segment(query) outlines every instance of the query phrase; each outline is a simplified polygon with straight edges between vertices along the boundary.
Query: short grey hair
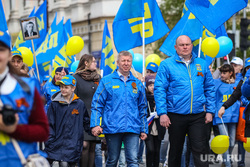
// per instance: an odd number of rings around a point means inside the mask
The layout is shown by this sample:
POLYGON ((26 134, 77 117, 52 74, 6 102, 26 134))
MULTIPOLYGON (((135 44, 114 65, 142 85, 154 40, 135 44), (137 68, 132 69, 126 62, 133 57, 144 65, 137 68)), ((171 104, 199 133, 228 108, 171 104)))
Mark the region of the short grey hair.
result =
POLYGON ((129 57, 133 58, 131 53, 127 51, 122 51, 118 54, 117 59, 118 62, 120 58, 122 56, 131 56, 129 57))

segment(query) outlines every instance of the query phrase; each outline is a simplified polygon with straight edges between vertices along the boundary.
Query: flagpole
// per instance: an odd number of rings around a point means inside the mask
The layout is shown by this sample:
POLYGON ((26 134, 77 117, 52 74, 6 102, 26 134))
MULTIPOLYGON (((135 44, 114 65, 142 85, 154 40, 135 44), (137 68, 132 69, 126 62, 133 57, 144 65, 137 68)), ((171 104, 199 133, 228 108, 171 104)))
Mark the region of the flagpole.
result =
POLYGON ((199 40, 199 47, 198 58, 200 58, 200 53, 201 55, 200 51, 201 53, 201 45, 202 37, 200 37, 199 40))
POLYGON ((143 49, 142 54, 143 52, 142 56, 143 54, 143 77, 145 77, 145 27, 144 22, 145 24, 145 19, 143 16, 142 23, 143 34, 142 32, 143 35, 142 42, 143 49))
POLYGON ((33 50, 33 54, 35 61, 37 73, 37 76, 40 83, 40 79, 38 67, 36 57, 34 46, 33 39, 31 39, 32 46, 33 50))

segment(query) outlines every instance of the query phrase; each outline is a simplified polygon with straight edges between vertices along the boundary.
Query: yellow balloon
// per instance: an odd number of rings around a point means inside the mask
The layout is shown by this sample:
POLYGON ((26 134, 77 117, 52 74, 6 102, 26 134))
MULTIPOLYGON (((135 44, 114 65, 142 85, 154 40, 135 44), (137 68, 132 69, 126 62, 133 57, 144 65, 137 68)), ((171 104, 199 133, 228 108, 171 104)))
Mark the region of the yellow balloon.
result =
POLYGON ((66 54, 69 56, 76 55, 74 54, 80 53, 80 52, 83 48, 84 47, 84 43, 83 39, 79 36, 74 36, 70 38, 67 43, 66 48, 66 54))
POLYGON ((26 47, 19 47, 17 50, 21 52, 23 58, 23 62, 29 66, 30 68, 32 66, 34 61, 33 58, 33 54, 30 49, 29 49, 26 47))
POLYGON ((250 152, 250 138, 247 138, 247 142, 242 144, 244 145, 243 146, 247 152, 250 152))
POLYGON ((147 68, 148 63, 153 62, 157 64, 159 66, 161 62, 161 61, 160 57, 156 54, 149 54, 151 55, 147 56, 145 60, 146 66, 147 68))
POLYGON ((204 53, 204 54, 213 58, 216 57, 217 53, 218 54, 220 48, 219 43, 214 37, 209 37, 205 38, 202 42, 201 47, 201 49, 204 53))
POLYGON ((211 143, 211 148, 213 152, 217 154, 221 154, 225 153, 228 150, 229 146, 229 137, 225 135, 219 135, 215 137, 214 137, 211 143))

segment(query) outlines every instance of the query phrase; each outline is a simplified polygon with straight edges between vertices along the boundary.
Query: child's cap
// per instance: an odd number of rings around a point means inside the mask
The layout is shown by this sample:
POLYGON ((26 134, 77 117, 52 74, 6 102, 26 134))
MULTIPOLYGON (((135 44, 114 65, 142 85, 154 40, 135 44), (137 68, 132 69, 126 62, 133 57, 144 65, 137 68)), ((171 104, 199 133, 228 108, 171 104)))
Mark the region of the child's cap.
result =
POLYGON ((249 66, 250 66, 250 58, 247 58, 245 61, 245 68, 249 66))
POLYGON ((12 50, 11 52, 13 57, 15 56, 19 56, 22 60, 23 59, 22 54, 20 51, 16 50, 12 50))
POLYGON ((155 80, 155 76, 153 75, 149 75, 145 77, 146 86, 147 88, 150 84, 154 84, 155 80))
POLYGON ((76 79, 71 75, 67 75, 63 77, 61 81, 57 81, 56 84, 57 85, 63 84, 64 85, 69 85, 76 86, 76 79))
POLYGON ((158 70, 158 65, 155 63, 154 62, 150 62, 150 64, 149 62, 146 68, 147 69, 153 71, 155 74, 158 70))
POLYGON ((63 67, 57 67, 55 71, 56 72, 62 72, 60 71, 64 70, 67 76, 69 73, 68 69, 63 67))

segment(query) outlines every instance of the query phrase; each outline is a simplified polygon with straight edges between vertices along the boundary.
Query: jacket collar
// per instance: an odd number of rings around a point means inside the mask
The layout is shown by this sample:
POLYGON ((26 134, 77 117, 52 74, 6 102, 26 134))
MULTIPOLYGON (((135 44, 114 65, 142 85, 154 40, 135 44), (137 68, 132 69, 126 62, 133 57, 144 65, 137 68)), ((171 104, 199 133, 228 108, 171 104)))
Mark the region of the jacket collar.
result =
MULTIPOLYGON (((117 70, 119 69, 116 69, 113 73, 113 78, 118 79, 120 79, 120 77, 117 70)), ((132 73, 131 70, 129 76, 130 74, 130 76, 127 81, 131 80, 135 80, 135 78, 132 73)))
MULTIPOLYGON (((52 101, 58 101, 59 103, 63 103, 68 104, 64 98, 63 97, 61 93, 61 91, 60 91, 56 93, 52 96, 52 101)), ((80 98, 75 94, 73 93, 70 100, 69 104, 78 99, 80 98)))
MULTIPOLYGON (((177 53, 176 51, 175 55, 174 60, 175 58, 175 61, 179 62, 183 62, 184 63, 180 58, 178 54, 177 53)), ((196 55, 193 51, 192 53, 191 64, 197 56, 196 55)))

